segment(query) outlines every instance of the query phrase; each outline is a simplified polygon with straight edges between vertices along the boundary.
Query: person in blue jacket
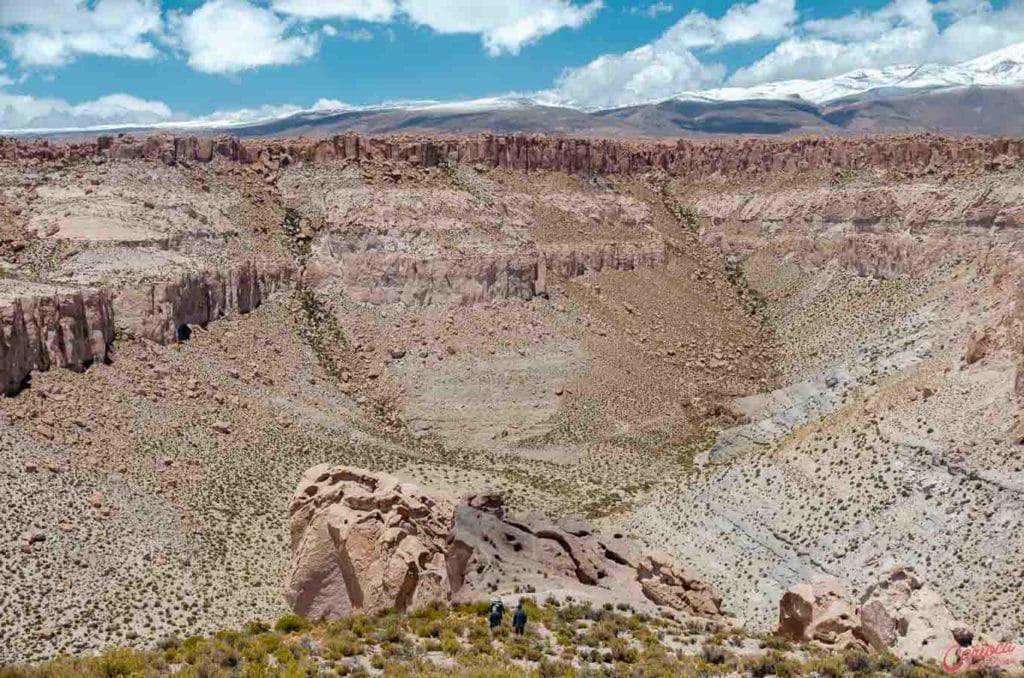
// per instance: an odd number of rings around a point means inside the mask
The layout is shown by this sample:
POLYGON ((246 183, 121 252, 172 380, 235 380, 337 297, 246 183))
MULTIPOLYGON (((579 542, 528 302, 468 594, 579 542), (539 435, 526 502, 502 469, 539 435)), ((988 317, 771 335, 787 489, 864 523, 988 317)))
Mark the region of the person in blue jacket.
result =
POLYGON ((527 621, 527 613, 524 606, 524 601, 520 600, 513 616, 513 624, 514 634, 522 636, 525 632, 525 628, 527 621))
POLYGON ((499 599, 495 599, 490 605, 489 616, 490 629, 495 629, 501 625, 505 611, 503 602, 499 599))

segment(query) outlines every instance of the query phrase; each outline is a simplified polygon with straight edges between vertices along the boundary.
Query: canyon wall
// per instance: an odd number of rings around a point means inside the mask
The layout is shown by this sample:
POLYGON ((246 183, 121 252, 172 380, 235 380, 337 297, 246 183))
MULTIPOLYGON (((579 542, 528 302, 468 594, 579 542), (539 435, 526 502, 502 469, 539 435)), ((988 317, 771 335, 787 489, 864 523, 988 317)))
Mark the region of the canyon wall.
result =
POLYGON ((41 296, 15 299, 0 307, 0 392, 10 395, 20 390, 32 371, 42 371, 56 366, 81 371, 94 362, 103 362, 107 356, 107 348, 114 338, 113 313, 110 294, 103 290, 84 290, 41 296))
POLYGON ((348 237, 344 234, 332 234, 325 239, 321 250, 306 271, 306 280, 312 284, 336 281, 350 298, 362 303, 381 304, 400 302, 409 306, 437 304, 469 304, 511 298, 526 300, 547 294, 547 277, 553 273, 568 278, 605 270, 630 270, 663 266, 666 261, 665 243, 659 239, 636 243, 608 243, 538 248, 533 242, 518 248, 507 246, 490 251, 452 253, 429 251, 383 251, 372 242, 348 237))
POLYGON ((293 162, 329 162, 335 160, 391 160, 429 167, 450 161, 517 170, 545 170, 593 174, 631 174, 660 170, 673 176, 697 179, 710 176, 764 176, 772 173, 814 170, 834 171, 874 169, 917 173, 934 172, 963 165, 994 169, 1013 164, 1024 155, 1024 140, 1001 138, 948 138, 931 135, 878 136, 846 139, 783 139, 749 138, 722 140, 681 140, 674 142, 605 140, 534 135, 479 135, 444 137, 385 136, 365 137, 350 133, 323 139, 272 140, 159 135, 137 138, 130 136, 101 136, 96 141, 63 143, 0 139, 0 159, 79 160, 88 158, 133 159, 142 158, 183 163, 208 162, 216 158, 241 163, 260 163, 272 167, 293 162))
POLYGON ((17 297, 0 305, 0 392, 11 396, 21 390, 32 372, 59 367, 82 371, 92 364, 105 362, 117 329, 162 344, 173 343, 187 337, 188 325, 204 325, 229 313, 245 314, 255 309, 272 291, 292 285, 292 271, 284 267, 258 267, 250 261, 224 273, 186 274, 176 280, 123 290, 87 289, 39 296, 17 297))
POLYGON ((174 280, 119 291, 114 301, 114 313, 117 326, 131 335, 164 344, 173 343, 187 335, 189 324, 202 326, 229 313, 246 314, 258 307, 267 296, 278 289, 290 286, 292 281, 292 269, 282 266, 258 266, 250 261, 224 272, 216 271, 197 274, 186 274, 174 280))

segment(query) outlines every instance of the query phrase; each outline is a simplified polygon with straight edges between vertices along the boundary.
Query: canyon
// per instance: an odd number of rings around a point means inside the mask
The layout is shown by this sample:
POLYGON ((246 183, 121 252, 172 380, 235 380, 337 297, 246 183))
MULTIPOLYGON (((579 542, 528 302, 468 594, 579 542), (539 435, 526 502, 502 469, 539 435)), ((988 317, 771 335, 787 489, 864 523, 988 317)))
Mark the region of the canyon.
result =
MULTIPOLYGON (((421 523, 425 572, 450 583, 457 551, 444 541, 461 518, 477 558, 492 530, 532 544, 540 531, 578 540, 600 555, 616 534, 642 552, 666 551, 686 592, 714 591, 698 605, 705 615, 769 631, 779 619, 779 601, 796 586, 827 575, 860 600, 903 565, 948 605, 948 615, 995 642, 1024 637, 1023 541, 1024 268, 1024 140, 896 136, 648 141, 509 135, 368 137, 350 133, 330 138, 256 139, 110 135, 82 142, 0 140, 0 515, 10 534, 0 556, 6 604, 0 612, 0 661, 25 661, 198 633, 287 613, 296 538, 297 484, 325 491, 311 468, 357 467, 426 489, 445 509, 444 528, 421 523), (459 502, 494 494, 505 502, 500 517, 459 502), (564 527, 578 513, 589 527, 564 527)), ((633 605, 650 603, 635 571, 655 571, 632 555, 608 567, 633 605)), ((456 568, 476 599, 511 583, 456 568)), ((417 510, 403 489, 374 502, 395 514, 417 510)), ((570 555, 551 555, 552 579, 568 575, 570 555)), ((501 543, 498 557, 529 569, 501 543)), ((521 581, 543 594, 544 576, 521 581)), ((353 580, 337 574, 335 593, 353 580)))

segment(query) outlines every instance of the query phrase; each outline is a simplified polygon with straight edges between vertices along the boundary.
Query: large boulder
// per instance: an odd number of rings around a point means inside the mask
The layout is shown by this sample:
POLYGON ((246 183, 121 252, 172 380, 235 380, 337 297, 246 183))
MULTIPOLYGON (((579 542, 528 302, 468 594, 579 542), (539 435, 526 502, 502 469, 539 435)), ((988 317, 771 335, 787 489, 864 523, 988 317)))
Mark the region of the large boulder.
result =
POLYGON ((468 602, 523 590, 642 607, 665 606, 701 618, 725 620, 719 594, 667 554, 653 551, 619 534, 604 536, 584 519, 572 516, 553 521, 537 512, 522 516, 507 516, 501 496, 493 493, 471 494, 455 505, 390 476, 351 468, 322 465, 306 471, 290 503, 291 561, 284 596, 295 612, 314 619, 333 619, 359 612, 371 613, 390 608, 404 609, 436 601, 468 602))
POLYGON ((404 609, 447 599, 449 589, 445 564, 444 545, 453 510, 451 504, 387 475, 343 467, 321 465, 306 471, 290 504, 291 560, 285 591, 286 600, 297 614, 316 619, 334 619, 356 613, 374 613, 390 608, 404 609))
POLYGON ((999 662, 1001 666, 1019 666, 1024 654, 1017 646, 1009 643, 996 644, 975 634, 968 626, 956 620, 937 593, 922 584, 910 567, 894 565, 881 573, 865 592, 857 607, 836 579, 825 577, 796 585, 786 592, 780 601, 778 635, 800 642, 815 641, 838 648, 859 648, 881 653, 891 653, 903 659, 916 661, 933 659, 939 662, 978 661, 999 662), (996 661, 988 657, 993 651, 1000 653, 996 661))
POLYGON ((856 607, 837 579, 830 577, 820 577, 809 583, 796 584, 783 595, 779 607, 779 621, 776 634, 800 642, 816 641, 841 647, 866 647, 859 636, 859 620, 856 607))
POLYGON ((493 495, 471 495, 457 507, 448 543, 448 572, 454 601, 471 601, 502 590, 526 589, 563 592, 601 602, 619 602, 642 606, 653 604, 682 611, 695 616, 716 619, 724 618, 721 596, 667 554, 646 549, 640 544, 619 534, 603 535, 582 518, 572 516, 553 521, 537 513, 519 517, 505 517, 501 497, 493 495))
POLYGON ((863 636, 875 651, 890 652, 904 659, 934 659, 941 661, 948 649, 967 639, 973 642, 974 634, 967 626, 955 618, 935 591, 923 585, 912 568, 896 565, 883 572, 861 597, 860 620, 863 636))

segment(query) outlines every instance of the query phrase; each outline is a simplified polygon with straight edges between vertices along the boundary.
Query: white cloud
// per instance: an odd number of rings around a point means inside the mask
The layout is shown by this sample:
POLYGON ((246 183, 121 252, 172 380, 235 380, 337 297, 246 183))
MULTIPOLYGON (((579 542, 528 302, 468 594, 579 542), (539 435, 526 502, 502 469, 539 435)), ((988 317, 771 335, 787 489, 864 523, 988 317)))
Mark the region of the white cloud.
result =
POLYGON ((394 0, 273 0, 273 7, 275 11, 307 20, 326 19, 358 20, 374 22, 386 22, 391 20, 395 14, 396 8, 394 0))
POLYGON ((998 10, 987 1, 965 0, 931 3, 926 0, 897 0, 873 12, 855 12, 833 19, 804 22, 799 26, 796 35, 780 43, 765 57, 733 74, 729 84, 742 86, 787 79, 821 79, 863 68, 876 68, 894 65, 932 63, 953 64, 965 61, 997 49, 1024 41, 1024 4, 1017 0, 998 10))
POLYGON ((0 29, 14 59, 26 66, 59 66, 69 62, 79 55, 102 55, 146 59, 155 57, 158 52, 150 40, 161 32, 160 10, 156 0, 97 0, 93 5, 83 0, 0 0, 0 29))
POLYGON ((660 1, 649 5, 643 6, 634 6, 629 8, 629 13, 645 16, 649 18, 655 18, 659 15, 665 13, 670 13, 674 10, 674 6, 667 2, 660 1))
POLYGON ((707 56, 729 45, 766 41, 775 45, 767 55, 735 71, 725 83, 732 86, 749 86, 789 79, 823 79, 860 69, 931 63, 958 64, 997 49, 1024 42, 1024 0, 1011 0, 1005 7, 995 8, 990 0, 895 0, 874 11, 855 10, 833 18, 801 21, 793 0, 757 0, 733 5, 718 19, 694 10, 652 42, 625 53, 606 54, 581 67, 565 70, 552 90, 540 93, 541 98, 560 103, 596 107, 609 107, 667 98, 683 93, 723 85, 726 68, 707 56))
POLYGON ((657 41, 620 55, 605 55, 580 68, 568 70, 560 77, 553 92, 547 93, 555 102, 586 107, 605 108, 624 106, 644 101, 668 98, 684 91, 708 88, 720 84, 725 74, 725 67, 719 64, 705 64, 679 43, 665 36, 657 41))
POLYGON ((172 110, 163 102, 146 100, 125 94, 112 94, 74 105, 57 98, 39 98, 23 95, 14 95, 0 90, 0 130, 37 129, 61 129, 114 124, 147 124, 167 121, 174 117, 172 110))
POLYGON ((576 4, 568 0, 401 0, 401 8, 413 23, 427 26, 441 34, 466 33, 480 34, 485 48, 493 57, 504 53, 517 54, 522 47, 563 28, 578 28, 593 18, 603 5, 602 0, 592 0, 584 4, 576 4))
POLYGON ((758 0, 751 4, 733 4, 721 18, 716 19, 696 10, 691 12, 669 30, 671 39, 686 48, 719 48, 733 44, 777 39, 789 34, 797 17, 795 0, 758 0))
POLYGON ((315 102, 311 110, 318 111, 330 110, 349 109, 353 108, 349 104, 333 99, 321 98, 315 102))
POLYGON ((584 66, 566 71, 560 77, 553 92, 544 94, 556 102, 599 108, 623 106, 640 102, 667 98, 685 91, 704 89, 722 84, 726 69, 722 64, 701 61, 691 50, 702 48, 716 48, 731 44, 776 38, 789 32, 796 16, 793 0, 758 0, 754 3, 733 5, 717 20, 695 10, 670 28, 656 41, 622 54, 604 55, 584 66))
POLYGON ((292 22, 279 17, 270 10, 250 4, 245 0, 209 0, 191 14, 174 14, 170 19, 177 43, 188 55, 188 65, 202 72, 220 74, 233 73, 264 66, 294 63, 312 57, 319 48, 318 34, 304 32, 292 22))

